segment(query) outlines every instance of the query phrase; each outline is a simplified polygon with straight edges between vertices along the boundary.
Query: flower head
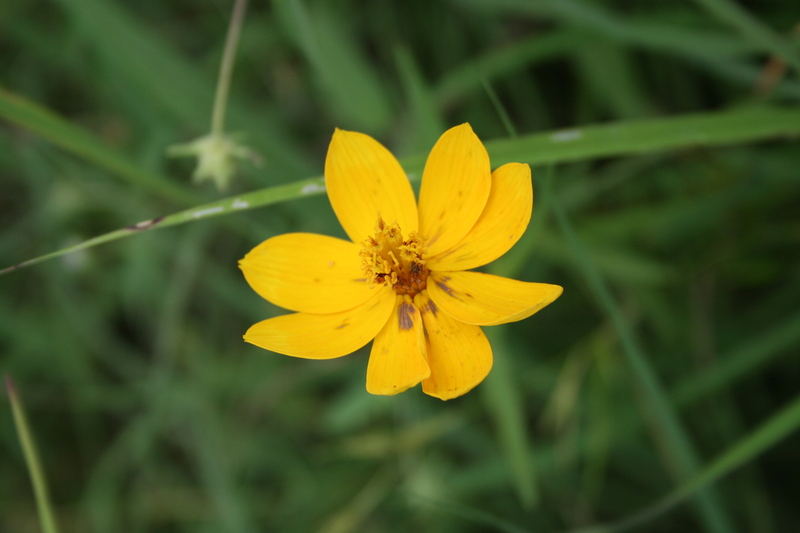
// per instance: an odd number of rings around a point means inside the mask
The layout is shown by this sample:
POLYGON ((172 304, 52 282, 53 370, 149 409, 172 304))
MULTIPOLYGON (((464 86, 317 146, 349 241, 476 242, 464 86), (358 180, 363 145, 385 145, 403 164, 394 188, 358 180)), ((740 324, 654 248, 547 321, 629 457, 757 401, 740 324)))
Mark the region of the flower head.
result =
POLYGON ((263 321, 249 328, 243 339, 262 348, 287 355, 313 359, 329 359, 352 353, 374 339, 367 368, 367 390, 374 394, 395 394, 421 383, 424 393, 446 400, 466 393, 487 377, 492 365, 492 350, 480 326, 501 324, 525 319, 558 298, 563 289, 556 285, 523 282, 469 270, 493 261, 511 248, 524 233, 531 216, 533 197, 529 166, 516 163, 506 164, 491 172, 487 151, 467 123, 446 131, 432 148, 423 173, 418 205, 401 165, 387 149, 366 134, 335 130, 324 168, 329 200, 350 241, 308 233, 285 234, 266 240, 239 261, 248 283, 262 298, 296 312, 263 321))

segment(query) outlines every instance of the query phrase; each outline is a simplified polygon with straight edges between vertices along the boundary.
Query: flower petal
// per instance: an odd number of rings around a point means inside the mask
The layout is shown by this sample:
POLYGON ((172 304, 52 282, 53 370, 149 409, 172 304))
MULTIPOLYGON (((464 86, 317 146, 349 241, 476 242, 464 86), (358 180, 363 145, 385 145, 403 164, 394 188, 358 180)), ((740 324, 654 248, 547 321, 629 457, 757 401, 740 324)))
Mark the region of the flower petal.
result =
POLYGON ((383 146, 368 135, 336 129, 329 147, 325 164, 325 182, 330 202, 343 228, 353 242, 359 244, 374 233, 378 215, 390 225, 394 222, 398 223, 404 235, 417 230, 417 211, 415 199, 409 180, 395 157, 383 146))
POLYGON ((430 377, 422 382, 424 393, 445 400, 461 396, 479 384, 488 374, 491 369, 493 361, 491 347, 480 327, 457 321, 438 309, 435 303, 428 296, 424 290, 414 298, 415 305, 420 311, 426 332, 428 364, 430 368, 430 377))
POLYGON ((429 278, 427 288, 430 297, 438 307, 456 320, 470 324, 485 325, 496 325, 521 320, 532 315, 552 302, 560 296, 563 290, 560 286, 542 283, 529 283, 478 272, 433 272, 429 278))
POLYGON ((437 256, 427 260, 426 265, 429 269, 440 270, 469 270, 486 264, 503 255, 519 240, 529 223, 533 204, 533 194, 530 168, 527 164, 509 163, 498 168, 492 174, 492 182, 490 194, 484 209, 474 226, 458 243, 437 256))
POLYGON ((428 255, 432 257, 448 249, 460 241, 474 225, 484 208, 491 189, 491 174, 489 156, 481 142, 467 123, 450 129, 442 135, 433 148, 427 160, 422 179, 419 202, 419 223, 420 233, 428 238, 428 255))
POLYGON ((372 394, 393 395, 404 391, 416 385, 431 374, 425 358, 426 352, 424 330, 420 313, 414 306, 410 297, 397 295, 394 310, 385 326, 376 337, 371 350, 367 372, 367 391, 372 394))
POLYGON ((339 357, 351 353, 365 345, 376 336, 386 323, 394 307, 395 295, 393 291, 385 287, 377 295, 365 303, 347 311, 328 314, 316 314, 300 313, 285 315, 265 320, 254 325, 244 335, 245 341, 265 349, 286 355, 312 359, 327 359, 339 357))
POLYGON ((365 302, 376 294, 377 286, 367 284, 361 269, 360 246, 347 241, 327 236, 305 233, 291 233, 270 238, 253 249, 238 263, 248 283, 259 295, 278 306, 294 311, 309 313, 334 313, 355 307, 365 302))

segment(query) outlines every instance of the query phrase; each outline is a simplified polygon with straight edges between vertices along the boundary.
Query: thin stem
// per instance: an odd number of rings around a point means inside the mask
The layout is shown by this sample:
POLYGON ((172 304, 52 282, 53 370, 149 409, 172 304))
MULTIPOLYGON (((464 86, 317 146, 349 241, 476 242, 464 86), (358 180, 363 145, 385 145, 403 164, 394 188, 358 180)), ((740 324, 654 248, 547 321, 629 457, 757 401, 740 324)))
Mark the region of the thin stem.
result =
POLYGON ((31 430, 27 421, 22 403, 17 393, 13 381, 6 375, 6 386, 12 409, 12 413, 18 436, 23 452, 33 487, 40 523, 43 533, 58 533, 59 529, 53 512, 45 476, 31 430))
POLYGON ((493 88, 488 81, 485 76, 481 75, 480 78, 482 85, 510 138, 517 138, 517 132, 505 108, 493 88))
MULTIPOLYGON (((658 435, 668 448, 670 455, 669 459, 676 465, 676 472, 682 481, 698 474, 701 465, 698 455, 673 406, 670 402, 653 368, 650 364, 633 330, 622 314, 610 289, 581 240, 556 196, 547 191, 557 221, 568 243, 576 257, 576 261, 601 308, 606 314, 617 333, 622 351, 644 395, 658 435)), ((733 530, 730 520, 718 499, 716 492, 708 488, 695 494, 695 499, 707 530, 717 532, 729 532, 733 530)))
POLYGON ((215 135, 221 135, 223 131, 229 91, 236 51, 247 6, 247 0, 236 0, 233 11, 228 31, 219 74, 212 114, 211 133, 215 135))

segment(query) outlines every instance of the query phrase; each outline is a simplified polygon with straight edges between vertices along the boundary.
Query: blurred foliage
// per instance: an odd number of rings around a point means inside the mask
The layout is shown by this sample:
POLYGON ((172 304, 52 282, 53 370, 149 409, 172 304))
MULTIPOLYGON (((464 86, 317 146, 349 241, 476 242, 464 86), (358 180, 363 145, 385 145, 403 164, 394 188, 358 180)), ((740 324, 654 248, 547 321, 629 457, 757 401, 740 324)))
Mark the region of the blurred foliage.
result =
MULTIPOLYGON (((772 139, 713 148, 649 149, 636 156, 593 158, 533 170, 537 204, 527 235, 490 271, 566 287, 559 301, 524 322, 489 329, 497 363, 487 382, 465 397, 444 404, 415 390, 390 398, 368 396, 364 389, 367 350, 332 361, 305 361, 272 354, 242 343, 241 335, 253 322, 282 312, 259 299, 240 276, 235 262, 261 240, 289 230, 344 235, 323 195, 130 237, 0 277, 0 370, 13 377, 26 409, 62 531, 399 532, 560 531, 624 519, 653 504, 748 443, 745 465, 682 505, 639 526, 646 531, 790 531, 799 523, 800 419, 778 413, 800 395, 800 150, 796 139, 772 139)), ((262 168, 242 164, 230 188, 236 194, 320 175, 334 126, 373 134, 399 155, 420 159, 445 127, 468 121, 484 141, 508 136, 491 91, 521 135, 622 120, 654 119, 767 104, 797 111, 799 42, 790 36, 800 14, 793 1, 747 2, 745 13, 727 1, 532 0, 374 1, 278 0, 250 3, 234 74, 227 126, 265 159, 262 168), (783 77, 763 80, 768 62, 789 64, 783 77)), ((165 148, 207 133, 231 1, 12 0, 0 3, 0 96, 18 95, 63 117, 85 135, 0 121, 0 268, 131 224, 220 198, 212 186, 191 186, 192 161, 167 159, 165 148)), ((0 531, 39 531, 36 504, 8 402, 0 401, 0 531)))

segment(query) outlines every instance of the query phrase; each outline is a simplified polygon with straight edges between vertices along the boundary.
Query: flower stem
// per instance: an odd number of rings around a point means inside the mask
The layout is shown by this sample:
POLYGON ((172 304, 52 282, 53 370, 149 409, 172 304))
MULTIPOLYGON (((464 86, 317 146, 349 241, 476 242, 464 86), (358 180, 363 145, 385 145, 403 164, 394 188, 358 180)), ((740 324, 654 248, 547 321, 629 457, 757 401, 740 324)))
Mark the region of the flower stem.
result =
POLYGON ((229 91, 236 51, 247 6, 247 0, 236 0, 234 6, 227 35, 218 79, 212 116, 211 131, 212 135, 221 135, 223 131, 229 91))

